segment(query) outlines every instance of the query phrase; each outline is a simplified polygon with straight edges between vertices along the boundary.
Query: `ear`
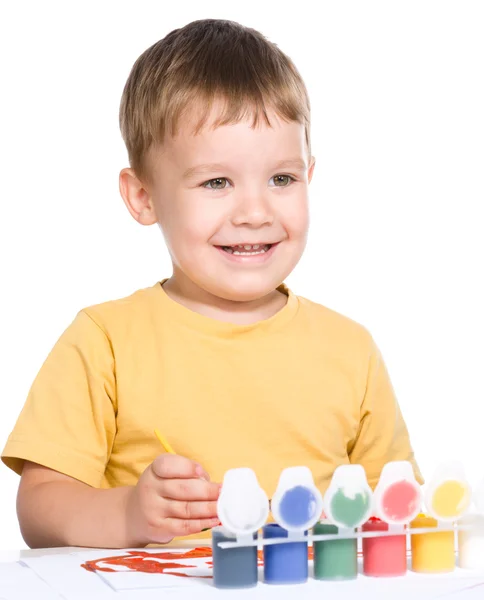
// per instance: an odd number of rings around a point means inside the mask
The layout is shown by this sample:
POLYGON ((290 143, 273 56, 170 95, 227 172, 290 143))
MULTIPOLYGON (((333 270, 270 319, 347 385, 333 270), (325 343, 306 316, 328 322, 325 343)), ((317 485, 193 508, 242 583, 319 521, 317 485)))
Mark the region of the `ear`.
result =
POLYGON ((311 159, 308 171, 308 183, 310 183, 312 179, 316 160, 314 156, 311 156, 311 159))
POLYGON ((138 178, 133 169, 129 168, 125 168, 120 172, 119 179, 119 190, 127 208, 133 218, 139 223, 147 226, 155 224, 157 220, 149 192, 141 180, 138 178))

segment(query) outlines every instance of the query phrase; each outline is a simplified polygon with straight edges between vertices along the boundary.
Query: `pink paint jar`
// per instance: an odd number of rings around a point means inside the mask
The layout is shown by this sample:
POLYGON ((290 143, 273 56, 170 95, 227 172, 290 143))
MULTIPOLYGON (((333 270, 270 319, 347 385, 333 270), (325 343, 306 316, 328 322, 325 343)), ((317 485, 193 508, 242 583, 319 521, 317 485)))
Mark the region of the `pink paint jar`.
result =
MULTIPOLYGON (((380 537, 363 538, 362 542, 363 552, 363 572, 366 576, 377 577, 395 577, 404 575, 407 570, 406 541, 406 534, 403 533, 399 535, 380 537)), ((362 530, 368 532, 389 531, 389 525, 379 519, 373 518, 363 525, 362 530)))
POLYGON ((375 507, 374 515, 386 523, 393 525, 408 525, 420 512, 422 500, 422 495, 421 488, 415 478, 412 466, 409 461, 393 461, 385 465, 381 473, 379 481, 374 493, 375 507))

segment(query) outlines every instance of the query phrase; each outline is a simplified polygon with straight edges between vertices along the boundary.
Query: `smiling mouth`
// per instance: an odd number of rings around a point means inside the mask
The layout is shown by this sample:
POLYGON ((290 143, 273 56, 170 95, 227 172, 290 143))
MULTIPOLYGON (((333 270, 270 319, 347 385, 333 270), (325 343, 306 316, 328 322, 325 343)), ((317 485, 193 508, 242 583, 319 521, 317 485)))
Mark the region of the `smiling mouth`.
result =
POLYGON ((219 246, 221 249, 229 254, 244 256, 249 256, 254 255, 263 254, 269 251, 274 244, 237 244, 239 245, 227 246, 219 246))

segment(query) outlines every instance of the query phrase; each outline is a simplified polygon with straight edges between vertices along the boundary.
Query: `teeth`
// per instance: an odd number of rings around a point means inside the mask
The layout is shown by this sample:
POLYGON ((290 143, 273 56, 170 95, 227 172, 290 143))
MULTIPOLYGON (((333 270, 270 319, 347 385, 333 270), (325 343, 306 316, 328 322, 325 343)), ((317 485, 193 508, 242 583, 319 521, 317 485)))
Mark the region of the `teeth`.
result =
POLYGON ((239 252, 241 251, 234 251, 233 254, 236 255, 242 255, 246 256, 262 254, 266 252, 266 250, 265 249, 261 249, 263 250, 249 252, 247 251, 239 252))
POLYGON ((237 245, 233 247, 242 250, 250 251, 251 250, 257 250, 262 246, 259 244, 247 244, 243 245, 237 245))
POLYGON ((256 244, 252 245, 247 244, 243 245, 226 246, 222 248, 229 254, 248 256, 266 253, 270 249, 271 245, 267 244, 266 245, 256 244))

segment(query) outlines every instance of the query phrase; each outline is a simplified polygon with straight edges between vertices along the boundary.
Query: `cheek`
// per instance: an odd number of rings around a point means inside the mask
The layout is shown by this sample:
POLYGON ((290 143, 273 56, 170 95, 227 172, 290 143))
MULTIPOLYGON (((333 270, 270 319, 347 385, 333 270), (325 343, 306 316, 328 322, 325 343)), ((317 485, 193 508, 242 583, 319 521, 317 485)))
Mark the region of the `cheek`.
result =
POLYGON ((191 240, 192 243, 206 244, 213 236, 217 231, 220 225, 217 219, 212 217, 204 211, 200 211, 189 215, 183 220, 182 225, 183 236, 187 240, 191 240))
POLYGON ((302 237, 306 235, 309 224, 309 220, 308 199, 303 197, 304 198, 297 198, 290 202, 284 203, 281 213, 281 219, 286 230, 292 237, 302 237))
POLYGON ((220 226, 220 211, 212 210, 210 206, 206 203, 192 202, 182 202, 178 202, 178 206, 172 208, 168 217, 163 224, 163 228, 166 237, 170 239, 172 247, 181 247, 187 245, 192 246, 197 243, 206 243, 216 232, 220 226))

